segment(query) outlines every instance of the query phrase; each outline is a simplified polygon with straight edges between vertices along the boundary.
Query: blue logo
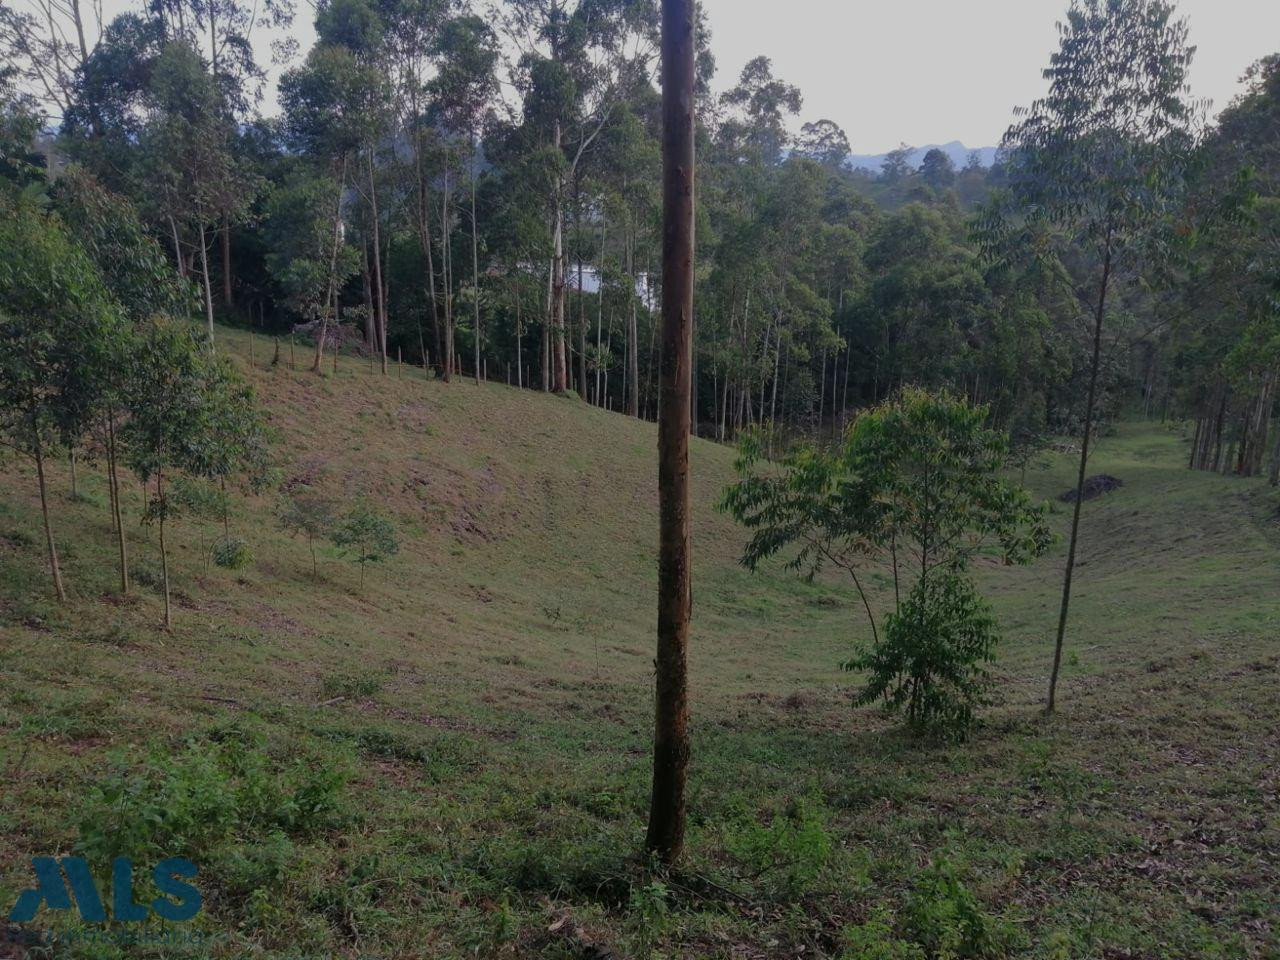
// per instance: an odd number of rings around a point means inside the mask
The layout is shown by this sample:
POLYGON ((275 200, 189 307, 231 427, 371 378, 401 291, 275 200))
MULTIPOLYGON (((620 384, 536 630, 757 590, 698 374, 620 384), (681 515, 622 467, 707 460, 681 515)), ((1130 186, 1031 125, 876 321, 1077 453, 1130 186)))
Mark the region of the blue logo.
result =
MULTIPOLYGON (((143 922, 153 913, 162 919, 177 922, 192 919, 201 909, 201 894, 196 887, 179 878, 195 879, 199 870, 191 860, 181 857, 168 858, 155 865, 151 878, 160 894, 148 904, 135 903, 133 891, 133 864, 131 858, 119 857, 112 861, 111 898, 111 917, 118 922, 143 922)), ((67 856, 59 859, 51 857, 32 857, 32 865, 36 878, 36 886, 21 892, 8 917, 10 922, 30 922, 42 904, 51 910, 71 910, 73 897, 82 921, 94 923, 106 922, 108 913, 85 860, 77 856, 67 856)))

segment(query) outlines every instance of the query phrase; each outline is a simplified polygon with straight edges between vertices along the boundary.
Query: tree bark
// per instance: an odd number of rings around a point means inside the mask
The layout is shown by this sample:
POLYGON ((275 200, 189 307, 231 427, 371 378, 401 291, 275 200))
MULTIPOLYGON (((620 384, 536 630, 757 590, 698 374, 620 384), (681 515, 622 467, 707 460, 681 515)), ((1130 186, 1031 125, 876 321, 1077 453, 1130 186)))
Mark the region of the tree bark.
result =
POLYGON ((233 292, 233 284, 229 218, 224 213, 221 234, 221 245, 223 276, 223 295, 224 303, 229 309, 234 305, 233 292))
POLYGON ((1112 262, 1111 234, 1108 230, 1104 254, 1103 267, 1096 310, 1089 384, 1086 405, 1086 411, 1068 552, 1058 626, 1046 710, 1052 714, 1056 706, 1056 690, 1067 623, 1079 533, 1079 523, 1081 512, 1096 398, 1106 300, 1112 262))
POLYGON ((377 315, 376 330, 378 341, 377 347, 380 355, 381 373, 386 376, 388 363, 387 348, 387 314, 385 292, 382 280, 380 229, 372 146, 368 155, 368 178, 370 194, 370 208, 372 224, 373 259, 373 270, 372 283, 377 293, 376 304, 377 315))
POLYGON ((471 173, 470 179, 471 193, 470 199, 471 211, 471 236, 473 275, 473 328, 475 376, 476 385, 480 384, 482 378, 481 363, 481 319, 479 299, 478 244, 478 229, 476 209, 477 175, 476 138, 473 126, 470 135, 471 155, 470 159, 471 173))
POLYGON ((206 231, 202 221, 199 226, 200 251, 208 336, 210 349, 213 350, 214 338, 214 315, 208 263, 206 231))
POLYGON ((687 647, 691 608, 689 442, 692 350, 694 241, 694 0, 662 0, 663 175, 663 265, 661 367, 658 421, 659 435, 659 580, 653 784, 646 848, 666 865, 678 860, 683 850, 686 808, 685 788, 690 750, 688 722, 687 647))
POLYGON ((108 412, 108 440, 107 449, 109 478, 109 486, 111 494, 113 517, 117 541, 120 571, 121 594, 128 594, 130 588, 126 540, 123 520, 116 453, 114 422, 114 410, 108 412))
POLYGON ((37 469, 38 483, 49 564, 56 597, 61 602, 65 602, 67 598, 64 586, 55 542, 52 532, 45 471, 44 466, 44 452, 37 428, 33 433, 33 446, 37 469))
POLYGON ((159 512, 158 528, 159 534, 159 546, 162 563, 164 625, 167 630, 172 627, 170 585, 165 530, 165 517, 166 509, 164 501, 162 474, 157 473, 157 505, 159 512))
MULTIPOLYGON (((320 331, 316 341, 316 349, 311 370, 320 373, 327 332, 330 308, 337 315, 336 263, 341 240, 341 203, 345 184, 346 156, 342 157, 336 195, 333 234, 327 296, 325 309, 322 313, 320 331)), ((290 342, 291 352, 291 370, 293 338, 291 334, 290 342)))

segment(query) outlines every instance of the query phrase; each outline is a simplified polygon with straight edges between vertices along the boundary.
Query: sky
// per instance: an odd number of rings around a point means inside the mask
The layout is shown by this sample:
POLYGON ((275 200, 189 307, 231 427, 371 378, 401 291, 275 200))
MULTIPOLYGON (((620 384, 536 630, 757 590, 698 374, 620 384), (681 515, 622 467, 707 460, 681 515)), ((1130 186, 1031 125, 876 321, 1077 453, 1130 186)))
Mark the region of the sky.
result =
MULTIPOLYGON (((997 145, 1017 106, 1028 104, 1045 90, 1041 73, 1057 43, 1056 24, 1068 6, 1065 0, 733 0, 704 0, 717 64, 716 90, 730 88, 747 60, 762 54, 772 58, 775 76, 799 87, 806 102, 798 122, 827 118, 845 128, 854 154, 878 154, 904 143, 914 146, 958 140, 971 148, 997 145)), ((1280 50, 1280 0, 1180 0, 1177 11, 1189 21, 1191 42, 1198 47, 1191 73, 1192 95, 1212 100, 1215 112, 1232 100, 1245 67, 1261 57, 1280 50)), ((302 2, 292 32, 305 52, 313 40, 310 3, 302 2)), ((134 6, 134 0, 105 0, 106 16, 134 6)), ((274 83, 263 109, 274 113, 274 83)), ((261 63, 270 60, 265 37, 259 55, 261 63)))
MULTIPOLYGON (((1041 73, 1057 44, 1056 25, 1066 10, 1067 0, 787 0, 702 0, 710 23, 712 50, 717 59, 717 88, 731 86, 745 61, 761 53, 773 59, 774 75, 799 87, 804 96, 803 120, 830 118, 846 130, 854 154, 883 153, 903 142, 915 146, 959 140, 972 148, 997 145, 1017 106, 1028 104, 1045 91, 1041 73)), ((1280 0, 1181 0, 1176 9, 1189 20, 1190 40, 1198 48, 1190 76, 1193 96, 1212 99, 1215 112, 1229 102, 1247 65, 1270 53, 1280 52, 1280 0)))

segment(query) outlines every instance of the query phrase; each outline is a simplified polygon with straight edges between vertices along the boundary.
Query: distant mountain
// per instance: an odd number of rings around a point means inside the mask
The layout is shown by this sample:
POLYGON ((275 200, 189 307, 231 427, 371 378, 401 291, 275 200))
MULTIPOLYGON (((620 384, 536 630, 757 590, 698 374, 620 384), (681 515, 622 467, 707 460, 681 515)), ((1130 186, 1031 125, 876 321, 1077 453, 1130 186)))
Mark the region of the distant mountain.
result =
MULTIPOLYGON (((996 147, 969 148, 959 141, 952 141, 944 144, 932 144, 914 148, 909 155, 909 163, 914 168, 918 168, 925 154, 931 149, 937 148, 947 154, 959 170, 967 164, 970 154, 977 153, 983 166, 991 166, 997 151, 996 147)), ((852 154, 849 158, 849 165, 855 169, 862 167, 878 173, 887 154, 864 155, 852 154)))

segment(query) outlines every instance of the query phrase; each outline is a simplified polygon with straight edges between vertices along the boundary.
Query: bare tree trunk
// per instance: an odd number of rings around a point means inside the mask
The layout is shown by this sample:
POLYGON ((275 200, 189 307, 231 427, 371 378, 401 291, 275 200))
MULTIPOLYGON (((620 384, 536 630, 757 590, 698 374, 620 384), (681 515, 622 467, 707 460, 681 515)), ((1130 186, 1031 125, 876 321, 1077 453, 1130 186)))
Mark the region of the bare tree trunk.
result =
POLYGON ((1080 519, 1096 399, 1106 298, 1112 263, 1111 234, 1108 230, 1093 335, 1093 346, 1082 443, 1062 597, 1046 710, 1053 713, 1056 705, 1056 690, 1067 623, 1078 540, 1080 519))
POLYGON ((229 217, 224 213, 221 234, 221 240, 223 292, 224 303, 229 309, 234 305, 231 250, 229 217))
POLYGON ((376 334, 382 374, 386 376, 388 363, 387 350, 387 314, 381 267, 380 216, 377 202, 376 183, 372 147, 370 147, 367 162, 372 233, 373 255, 372 285, 377 292, 376 305, 376 334))
POLYGON ((183 254, 176 222, 172 216, 168 216, 168 220, 171 228, 171 233, 178 270, 181 277, 186 278, 187 274, 186 260, 183 254))
POLYGON ((628 244, 628 313, 627 336, 628 358, 628 381, 629 387, 627 413, 633 417, 639 417, 640 411, 639 402, 640 388, 638 354, 638 333, 636 303, 636 296, 634 287, 635 235, 632 229, 628 244))
POLYGON ((691 608, 689 447, 692 350, 694 241, 694 0, 662 0, 663 181, 663 316, 659 413, 659 581, 653 786, 645 848, 668 865, 679 859, 683 849, 686 812, 685 790, 690 749, 688 724, 687 647, 691 608))
POLYGON ((159 538, 159 546, 162 562, 162 574, 164 621, 164 625, 167 630, 172 627, 170 582, 167 555, 165 528, 165 517, 166 509, 163 502, 163 488, 161 475, 157 473, 157 496, 159 503, 159 518, 158 522, 159 538))
POLYGON ((128 595, 130 587, 127 554, 127 547, 122 512, 118 473, 114 424, 114 410, 108 412, 108 438, 107 449, 109 478, 109 487, 111 494, 113 518, 117 540, 120 569, 121 592, 128 595))
POLYGON ((476 155, 476 139, 473 127, 470 138, 471 150, 471 206, 473 281, 473 327, 475 375, 476 385, 480 384, 482 376, 481 365, 481 319, 479 299, 480 294, 478 264, 478 229, 476 209, 477 160, 476 155))
POLYGON ((37 469, 38 483, 49 564, 56 597, 62 603, 67 599, 64 587, 55 541, 52 532, 45 471, 43 446, 37 428, 33 432, 33 446, 37 469))
POLYGON ((199 226, 200 253, 202 269, 203 288, 210 350, 213 350, 214 338, 214 320, 213 305, 208 265, 206 231, 202 221, 199 226))
POLYGON ((601 221, 601 240, 599 262, 597 270, 598 276, 597 309, 596 352, 597 362, 595 376, 595 391, 594 402, 599 406, 603 407, 604 403, 601 392, 601 358, 603 315, 604 310, 603 287, 604 263, 606 232, 606 222, 602 212, 601 221))
MULTIPOLYGON (((334 223, 326 305, 321 317, 321 327, 316 342, 316 349, 311 371, 320 373, 328 327, 330 308, 336 317, 337 311, 336 268, 342 233, 341 204, 345 183, 346 159, 345 154, 342 159, 336 193, 334 223)), ((292 370, 292 357, 293 339, 291 334, 290 342, 292 370)))
POLYGON ((443 173, 443 188, 441 194, 441 222, 442 286, 444 305, 444 382, 450 382, 455 366, 455 345, 452 306, 452 291, 450 265, 451 243, 448 208, 449 194, 449 179, 448 160, 446 151, 443 173))

